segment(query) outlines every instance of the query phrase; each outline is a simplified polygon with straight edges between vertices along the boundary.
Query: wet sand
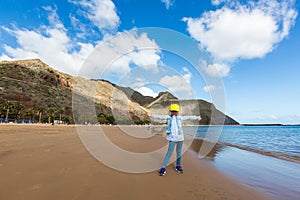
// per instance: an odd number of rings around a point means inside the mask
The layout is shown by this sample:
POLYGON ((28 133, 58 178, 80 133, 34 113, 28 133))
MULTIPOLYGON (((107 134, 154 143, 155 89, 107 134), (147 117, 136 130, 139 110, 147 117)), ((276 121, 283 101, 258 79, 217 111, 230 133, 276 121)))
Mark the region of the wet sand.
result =
POLYGON ((279 159, 274 157, 245 150, 228 146, 224 146, 214 157, 206 158, 211 160, 212 166, 236 179, 237 180, 260 190, 272 196, 276 199, 285 200, 299 200, 300 194, 300 164, 297 162, 291 162, 284 159, 279 159))
MULTIPOLYGON (((160 177, 156 171, 138 174, 126 173, 109 168, 94 158, 86 149, 77 135, 76 128, 72 126, 30 125, 0 125, 0 199, 10 200, 15 199, 91 199, 145 199, 154 200, 165 199, 225 200, 235 200, 272 199, 259 191, 238 182, 219 172, 204 160, 199 160, 194 152, 188 151, 184 153, 183 158, 184 174, 176 174, 172 164, 167 168, 167 175, 160 177)), ((125 149, 140 152, 147 152, 165 145, 166 141, 160 136, 156 136, 146 139, 135 139, 122 133, 118 127, 104 127, 106 133, 109 133, 112 142, 125 149)))

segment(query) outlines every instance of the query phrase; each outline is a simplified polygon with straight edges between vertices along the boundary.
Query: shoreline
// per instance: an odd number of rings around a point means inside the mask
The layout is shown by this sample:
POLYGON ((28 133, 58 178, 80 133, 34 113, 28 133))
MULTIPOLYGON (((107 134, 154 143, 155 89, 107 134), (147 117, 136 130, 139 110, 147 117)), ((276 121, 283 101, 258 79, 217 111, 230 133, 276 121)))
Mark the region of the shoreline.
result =
POLYGON ((261 155, 270 157, 278 159, 285 161, 291 162, 293 163, 300 164, 300 158, 299 156, 295 156, 282 153, 268 151, 260 150, 244 146, 241 146, 224 142, 217 142, 220 144, 229 147, 238 148, 236 149, 244 150, 250 152, 256 153, 261 155))
MULTIPOLYGON (((250 200, 255 199, 268 200, 273 198, 249 186, 240 183, 220 172, 205 161, 199 159, 190 151, 184 152, 183 159, 185 173, 181 175, 176 174, 172 164, 167 167, 167 175, 163 177, 158 176, 157 171, 147 173, 133 174, 117 171, 104 165, 89 154, 79 139, 74 126, 38 126, 0 126, 0 199, 7 199, 62 199, 93 199, 97 198, 110 199, 158 199, 237 199, 250 200)), ((127 135, 120 135, 119 127, 105 127, 113 141, 122 148, 130 150, 138 149, 143 153, 167 144, 161 136, 154 136, 146 140, 142 139, 133 140, 127 135)), ((158 163, 163 160, 162 155, 158 159, 158 163)))

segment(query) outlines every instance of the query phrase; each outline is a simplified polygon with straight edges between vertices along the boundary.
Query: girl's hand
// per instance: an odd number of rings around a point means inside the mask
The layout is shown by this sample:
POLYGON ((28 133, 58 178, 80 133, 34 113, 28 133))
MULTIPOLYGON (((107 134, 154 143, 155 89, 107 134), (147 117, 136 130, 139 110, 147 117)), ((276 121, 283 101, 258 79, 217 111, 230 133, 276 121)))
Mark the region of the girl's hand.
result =
POLYGON ((201 116, 197 116, 198 121, 200 121, 202 119, 201 116))

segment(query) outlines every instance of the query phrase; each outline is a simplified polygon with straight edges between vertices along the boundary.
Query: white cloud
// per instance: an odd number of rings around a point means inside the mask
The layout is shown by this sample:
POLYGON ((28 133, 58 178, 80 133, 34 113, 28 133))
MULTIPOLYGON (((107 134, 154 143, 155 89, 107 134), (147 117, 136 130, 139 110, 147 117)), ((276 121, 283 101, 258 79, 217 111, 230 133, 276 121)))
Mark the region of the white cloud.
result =
MULTIPOLYGON (((134 88, 144 87, 145 83, 146 85, 146 80, 144 78, 138 77, 137 77, 134 82, 133 85, 134 88)), ((129 78, 132 79, 132 77, 129 78)))
POLYGON ((79 5, 81 10, 82 15, 86 17, 88 19, 96 26, 102 31, 116 31, 119 26, 120 22, 120 19, 116 12, 116 8, 114 4, 111 0, 69 0, 67 1, 76 5, 79 5))
POLYGON ((147 87, 142 87, 134 89, 139 92, 143 95, 146 96, 157 97, 158 95, 159 94, 155 92, 151 89, 147 87))
POLYGON ((208 66, 203 66, 204 71, 209 75, 213 77, 224 77, 228 76, 228 75, 230 71, 230 67, 226 64, 218 63, 213 63, 215 64, 206 65, 208 66))
POLYGON ((278 119, 278 117, 274 115, 271 115, 270 118, 274 120, 278 119))
POLYGON ((237 4, 238 1, 239 3, 239 0, 212 0, 211 3, 216 6, 218 6, 223 3, 229 6, 233 6, 237 4))
POLYGON ((211 92, 215 90, 216 88, 216 86, 214 85, 208 85, 206 86, 202 89, 206 92, 211 92))
POLYGON ((186 73, 183 75, 183 77, 190 85, 190 81, 192 77, 192 75, 190 71, 189 71, 187 67, 183 67, 183 71, 186 73))
MULTIPOLYGON (((138 34, 136 28, 130 31, 126 31, 119 33, 114 37, 108 38, 102 42, 95 51, 93 56, 88 58, 91 66, 96 66, 98 71, 102 71, 108 74, 113 74, 117 76, 123 76, 130 71, 130 66, 135 65, 144 69, 145 70, 150 70, 156 72, 158 71, 158 63, 161 58, 160 55, 161 50, 154 40, 149 39, 146 33, 138 34)), ((91 67, 92 71, 87 72, 90 76, 94 76, 94 71, 91 67)))
POLYGON ((216 6, 221 4, 221 3, 225 1, 226 0, 213 0, 211 1, 213 5, 217 5, 216 6))
POLYGON ((295 23, 297 12, 293 7, 294 1, 285 0, 280 2, 273 0, 261 0, 257 2, 250 2, 246 5, 239 4, 239 1, 215 0, 211 2, 216 5, 222 3, 226 4, 223 7, 214 11, 205 12, 200 18, 182 18, 187 24, 190 35, 199 42, 202 47, 211 53, 217 62, 233 62, 238 59, 250 59, 263 57, 274 49, 276 45, 288 36, 290 30, 295 23))
POLYGON ((69 17, 71 22, 71 24, 73 28, 76 35, 76 38, 83 40, 89 36, 91 36, 91 29, 85 24, 80 22, 80 20, 71 14, 69 17))
POLYGON ((192 77, 192 75, 188 70, 187 68, 183 68, 183 69, 185 72, 185 74, 181 75, 167 75, 161 78, 159 82, 161 85, 168 89, 172 92, 176 94, 174 95, 180 98, 189 98, 193 97, 193 90, 190 84, 190 81, 192 77))
MULTIPOLYGON (((47 26, 43 25, 33 30, 24 28, 16 28, 12 29, 5 27, 0 27, 16 38, 17 47, 13 47, 8 45, 3 44, 6 54, 1 54, 0 58, 5 60, 20 59, 39 58, 51 66, 55 67, 57 70, 74 75, 78 75, 81 66, 89 61, 88 67, 94 67, 87 70, 89 73, 80 74, 90 78, 99 78, 99 74, 95 73, 100 67, 100 71, 108 68, 108 73, 123 74, 129 71, 131 65, 136 65, 142 67, 147 70, 157 71, 157 65, 160 59, 160 50, 155 41, 148 38, 147 34, 142 33, 138 34, 136 29, 120 33, 117 33, 115 37, 106 35, 105 40, 93 42, 97 44, 102 43, 98 49, 92 43, 76 42, 76 38, 71 39, 68 34, 68 31, 60 20, 55 9, 45 7, 44 9, 50 12, 48 19, 51 25, 47 26), (96 51, 96 58, 86 60, 91 53, 96 51)), ((80 23, 73 17, 74 22, 80 23)))
POLYGON ((33 30, 16 28, 12 29, 5 27, 1 28, 6 31, 10 34, 15 37, 18 47, 14 48, 8 45, 4 45, 4 48, 7 54, 2 54, 1 59, 4 59, 8 57, 12 59, 17 59, 40 58, 48 64, 52 66, 61 71, 72 74, 77 74, 78 68, 82 63, 84 58, 94 49, 93 45, 89 44, 79 43, 74 43, 68 36, 67 31, 57 15, 56 10, 45 7, 45 11, 46 10, 50 12, 48 19, 50 23, 49 28, 43 25, 38 28, 39 29, 33 30), (78 47, 80 49, 77 51, 73 50, 78 47))
POLYGON ((165 4, 167 10, 172 6, 175 0, 161 0, 161 2, 165 4))
POLYGON ((3 53, 0 57, 0 61, 5 60, 5 61, 9 61, 14 60, 12 58, 4 54, 3 53))

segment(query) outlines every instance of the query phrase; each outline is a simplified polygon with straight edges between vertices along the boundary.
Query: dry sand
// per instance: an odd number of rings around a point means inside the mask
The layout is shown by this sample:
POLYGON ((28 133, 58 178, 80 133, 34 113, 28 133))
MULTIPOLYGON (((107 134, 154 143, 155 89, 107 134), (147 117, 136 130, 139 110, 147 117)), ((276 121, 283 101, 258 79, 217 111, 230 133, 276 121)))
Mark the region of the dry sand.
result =
MULTIPOLYGON (((270 198, 248 186, 239 183, 217 171, 204 161, 199 159, 191 150, 183 154, 184 174, 177 174, 171 165, 167 167, 167 175, 160 177, 157 171, 141 174, 133 174, 117 171, 106 166, 90 155, 81 142, 73 126, 29 125, 0 125, 0 200, 26 199, 30 200, 41 199, 45 200, 60 199, 68 200, 82 199, 87 200, 91 199, 116 200, 124 199, 163 200, 236 200, 264 200, 270 198)), ((132 139, 132 137, 124 136, 117 127, 105 127, 106 132, 111 133, 111 140, 122 148, 142 152, 146 152, 167 143, 161 136, 152 137, 146 143, 144 139, 132 139)))

